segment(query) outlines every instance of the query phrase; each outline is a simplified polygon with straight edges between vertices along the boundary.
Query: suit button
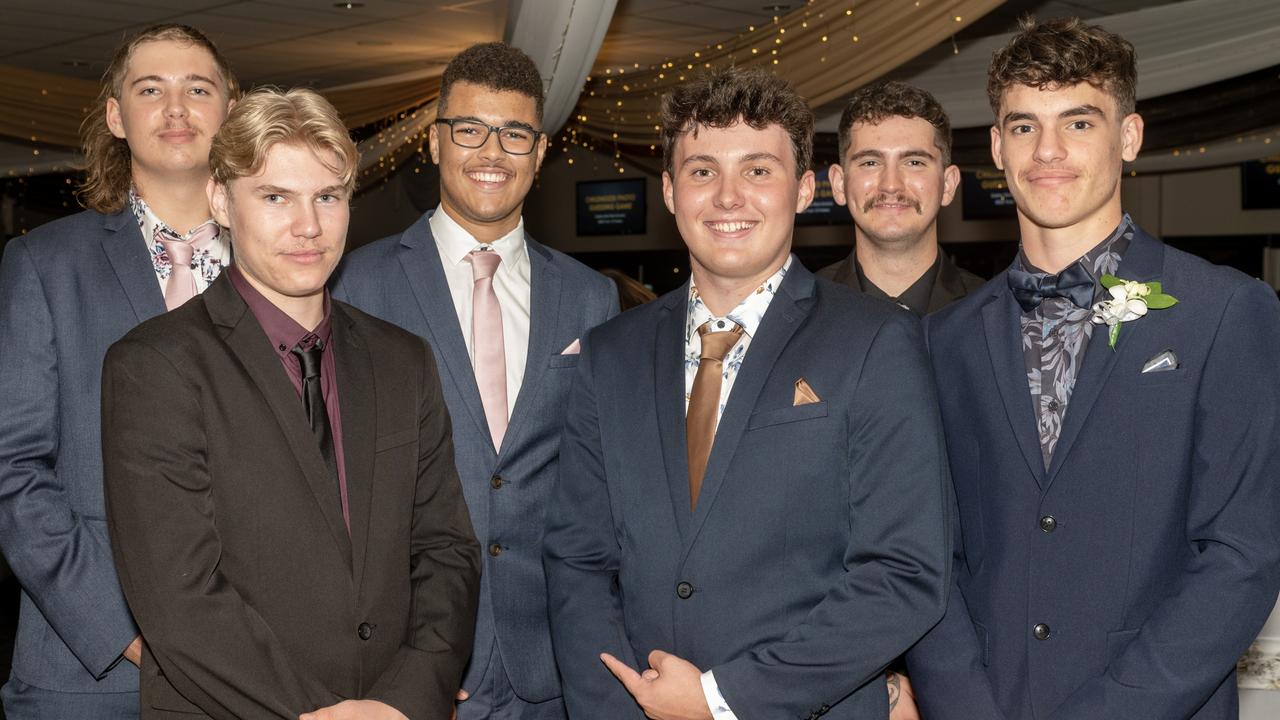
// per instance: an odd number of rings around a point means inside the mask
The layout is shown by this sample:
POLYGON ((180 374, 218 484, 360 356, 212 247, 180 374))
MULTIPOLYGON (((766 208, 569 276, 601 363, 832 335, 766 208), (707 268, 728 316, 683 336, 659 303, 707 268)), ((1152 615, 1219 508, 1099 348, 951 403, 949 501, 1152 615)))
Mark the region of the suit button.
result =
POLYGON ((688 599, 694 592, 693 586, 687 582, 680 582, 676 587, 676 594, 681 599, 688 599))
POLYGON ((1057 525, 1057 521, 1052 515, 1046 515, 1039 520, 1039 527, 1045 534, 1055 532, 1057 525))
POLYGON ((1047 624, 1041 623, 1035 625, 1033 629, 1033 634, 1035 638, 1042 641, 1048 639, 1051 634, 1050 628, 1047 624))
POLYGON ((488 551, 490 555, 494 557, 498 557, 502 553, 503 549, 498 543, 494 543, 489 546, 488 551))
POLYGON ((357 634, 361 640, 369 640, 373 633, 373 626, 366 622, 365 622, 358 625, 357 634))
POLYGON ((491 487, 496 490, 501 488, 504 482, 502 478, 498 475, 494 475, 491 479, 491 487))

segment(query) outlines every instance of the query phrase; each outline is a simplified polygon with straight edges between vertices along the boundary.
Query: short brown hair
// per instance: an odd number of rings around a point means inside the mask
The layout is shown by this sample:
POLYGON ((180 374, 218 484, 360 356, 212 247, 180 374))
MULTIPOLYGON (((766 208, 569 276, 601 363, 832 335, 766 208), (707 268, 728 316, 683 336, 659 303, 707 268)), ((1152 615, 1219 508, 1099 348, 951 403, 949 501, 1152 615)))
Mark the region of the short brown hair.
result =
POLYGON ((519 49, 502 42, 490 42, 473 45, 462 51, 450 61, 443 72, 438 106, 443 117, 449 93, 453 85, 458 82, 467 82, 496 91, 512 91, 534 99, 537 120, 541 125, 545 99, 543 81, 535 63, 528 55, 519 49))
POLYGON ((1133 113, 1136 105, 1137 70, 1134 46, 1127 40, 1096 25, 1085 24, 1079 17, 1058 18, 1039 23, 1029 15, 1020 21, 1020 31, 1014 35, 1007 45, 994 54, 988 76, 988 94, 993 113, 998 116, 1003 92, 1015 83, 1041 89, 1056 89, 1086 82, 1113 97, 1122 116, 1133 113))
POLYGON ((324 150, 336 154, 339 166, 331 168, 338 174, 349 192, 354 190, 359 158, 358 151, 336 109, 318 93, 310 89, 298 88, 286 91, 271 87, 254 89, 234 106, 212 142, 209 161, 213 181, 224 185, 237 178, 251 176, 261 171, 270 148, 279 143, 297 144, 312 149, 325 161, 324 150))
POLYGON ((760 69, 746 69, 731 67, 706 73, 672 90, 662 98, 660 123, 665 171, 671 172, 675 142, 683 135, 690 132, 696 133, 699 127, 726 128, 741 122, 758 130, 774 124, 781 126, 790 137, 798 179, 809 169, 813 146, 814 116, 809 106, 787 81, 760 69))
POLYGON ((145 29, 118 47, 102 78, 102 87, 95 104, 81 126, 82 149, 86 165, 86 177, 78 192, 80 200, 86 207, 104 214, 119 212, 125 205, 132 182, 131 156, 126 140, 114 136, 107 123, 106 106, 109 98, 120 100, 124 81, 133 52, 144 43, 167 41, 203 48, 210 53, 220 74, 229 99, 239 99, 240 91, 238 81, 228 62, 209 38, 193 27, 179 24, 158 24, 145 29))
POLYGON ((859 89, 850 98, 842 114, 838 128, 839 158, 842 163, 851 142, 851 128, 856 123, 876 125, 891 117, 916 118, 924 120, 935 128, 935 144, 939 149, 944 167, 951 164, 952 136, 950 121, 940 103, 927 91, 900 81, 881 81, 859 89))

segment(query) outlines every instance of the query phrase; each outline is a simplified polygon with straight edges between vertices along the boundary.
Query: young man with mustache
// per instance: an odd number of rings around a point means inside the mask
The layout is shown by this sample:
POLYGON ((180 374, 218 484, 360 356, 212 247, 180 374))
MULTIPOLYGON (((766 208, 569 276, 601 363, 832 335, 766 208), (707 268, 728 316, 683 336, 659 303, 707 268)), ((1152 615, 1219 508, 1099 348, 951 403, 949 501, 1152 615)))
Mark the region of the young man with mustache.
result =
POLYGON ((208 199, 217 221, 229 230, 237 261, 202 296, 171 313, 143 323, 110 348, 103 369, 103 451, 108 519, 122 586, 145 639, 142 672, 143 717, 278 718, 289 720, 397 720, 446 717, 471 646, 480 559, 453 464, 448 417, 431 354, 422 339, 330 299, 325 286, 344 249, 358 154, 334 108, 314 91, 264 88, 247 95, 232 111, 211 145, 208 199))
POLYGON ((1226 720, 1238 717, 1235 662, 1262 627, 1280 591, 1280 443, 1280 304, 1267 284, 1163 245, 1122 210, 1122 163, 1136 159, 1143 140, 1143 118, 1135 112, 1136 64, 1133 45, 1100 27, 1068 17, 1040 23, 1030 19, 993 58, 987 87, 993 112, 992 153, 1017 203, 1022 248, 1011 267, 978 291, 926 319, 958 508, 953 583, 945 619, 908 653, 908 666, 923 716, 1059 720, 1083 718, 1184 718, 1226 720))
POLYGON ((118 48, 104 75, 102 91, 82 129, 87 178, 80 195, 87 211, 45 225, 8 243, 0 269, 0 415, 0 546, 23 588, 12 674, 0 693, 7 718, 132 718, 138 715, 138 673, 142 642, 119 587, 107 535, 103 503, 99 400, 102 359, 109 345, 140 322, 178 306, 209 286, 231 259, 230 244, 211 216, 206 195, 210 143, 240 91, 235 76, 213 43, 194 27, 159 24, 142 31, 118 48))
POLYGON ((898 81, 876 83, 855 92, 843 112, 839 127, 839 162, 831 166, 829 176, 835 201, 848 207, 855 223, 854 248, 847 258, 815 274, 902 305, 920 317, 937 310, 981 286, 986 281, 956 265, 938 246, 937 218, 940 209, 952 203, 960 178, 959 169, 951 163, 951 130, 949 120, 939 103, 927 92, 898 81))
POLYGON ((451 60, 443 75, 437 120, 430 130, 429 148, 440 174, 440 204, 404 232, 358 249, 345 261, 334 284, 335 296, 427 339, 436 355, 453 424, 457 468, 478 537, 486 549, 474 653, 459 693, 459 720, 563 720, 565 711, 547 623, 546 586, 542 561, 542 532, 547 499, 557 475, 565 403, 581 336, 617 312, 618 297, 611 281, 563 254, 537 242, 526 232, 520 212, 547 150, 547 136, 542 130, 543 82, 534 62, 522 52, 501 42, 470 47, 451 60))

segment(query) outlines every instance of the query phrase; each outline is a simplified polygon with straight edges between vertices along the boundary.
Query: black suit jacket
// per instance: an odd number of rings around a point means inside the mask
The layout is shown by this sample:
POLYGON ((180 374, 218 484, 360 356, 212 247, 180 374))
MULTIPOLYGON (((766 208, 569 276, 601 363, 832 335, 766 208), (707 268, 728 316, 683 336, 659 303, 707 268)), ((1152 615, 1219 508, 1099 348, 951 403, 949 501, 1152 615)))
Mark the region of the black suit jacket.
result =
POLYGON ((305 418, 302 404, 253 314, 224 274, 201 296, 136 328, 108 350, 103 373, 103 443, 107 515, 122 587, 146 642, 141 683, 143 718, 193 712, 220 719, 287 718, 349 698, 379 699, 413 718, 447 718, 471 645, 478 589, 479 553, 454 467, 449 420, 431 352, 422 340, 339 302, 332 303, 333 333, 329 351, 336 353, 351 524, 348 535, 335 485, 305 418))
MULTIPOLYGON (((946 253, 939 249, 941 261, 931 294, 926 314, 934 312, 982 287, 987 282, 983 278, 959 267, 946 253)), ((837 263, 825 267, 815 273, 818 276, 847 286, 855 290, 861 290, 858 280, 856 252, 851 252, 846 258, 837 263)))

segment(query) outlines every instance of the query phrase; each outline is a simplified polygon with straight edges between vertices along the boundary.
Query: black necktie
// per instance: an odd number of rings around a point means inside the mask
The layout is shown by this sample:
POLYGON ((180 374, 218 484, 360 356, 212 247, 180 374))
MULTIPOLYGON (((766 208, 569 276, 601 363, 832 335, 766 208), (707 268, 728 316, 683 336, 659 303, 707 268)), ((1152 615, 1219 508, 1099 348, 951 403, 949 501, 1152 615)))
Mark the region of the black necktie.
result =
POLYGON ((316 438, 330 472, 336 477, 336 461, 330 424, 323 396, 321 384, 321 371, 323 343, 317 340, 312 347, 304 349, 301 344, 294 347, 291 352, 299 358, 302 370, 302 400, 312 431, 316 438))
POLYGON ((1070 299, 1078 308, 1087 309, 1092 305, 1095 292, 1095 281, 1080 262, 1075 262, 1056 275, 1050 275, 1030 273, 1017 268, 1010 268, 1007 273, 1009 287, 1024 312, 1030 312, 1040 305, 1043 299, 1051 297, 1064 297, 1070 299))

